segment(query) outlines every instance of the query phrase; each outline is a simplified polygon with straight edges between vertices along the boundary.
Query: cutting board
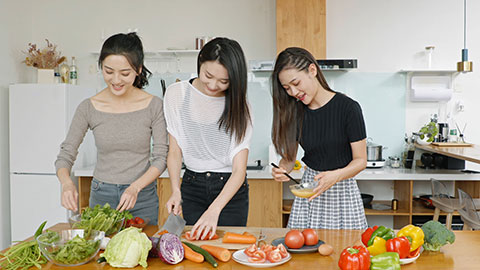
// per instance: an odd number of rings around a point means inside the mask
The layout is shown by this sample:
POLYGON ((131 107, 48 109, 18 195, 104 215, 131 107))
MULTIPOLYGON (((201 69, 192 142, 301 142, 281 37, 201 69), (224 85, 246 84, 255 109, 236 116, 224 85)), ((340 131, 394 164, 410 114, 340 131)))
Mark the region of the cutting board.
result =
MULTIPOLYGON (((180 240, 192 243, 198 246, 205 245, 209 245, 222 247, 231 250, 238 250, 246 248, 252 245, 250 244, 240 244, 226 243, 222 243, 223 237, 226 231, 222 230, 217 230, 217 234, 220 238, 213 240, 193 241, 189 241, 184 238, 185 232, 190 231, 191 227, 184 230, 181 236, 180 240)), ((243 234, 245 231, 254 235, 257 239, 260 233, 260 229, 251 229, 243 227, 244 228, 234 228, 227 230, 230 232, 243 234)), ((160 230, 159 230, 152 236, 159 237, 160 230)))
POLYGON ((438 142, 434 142, 430 144, 432 145, 442 147, 469 147, 473 146, 473 144, 467 143, 458 143, 438 142))

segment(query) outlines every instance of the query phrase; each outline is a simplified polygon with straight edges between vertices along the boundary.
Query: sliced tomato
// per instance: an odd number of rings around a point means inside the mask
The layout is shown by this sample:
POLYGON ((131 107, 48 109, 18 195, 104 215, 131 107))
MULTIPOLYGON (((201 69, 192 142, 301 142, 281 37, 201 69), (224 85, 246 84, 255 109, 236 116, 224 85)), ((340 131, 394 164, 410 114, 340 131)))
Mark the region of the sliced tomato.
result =
POLYGON ((282 257, 279 250, 277 249, 273 250, 272 250, 268 253, 267 258, 270 262, 274 263, 279 262, 282 258, 282 257))
POLYGON ((271 245, 267 244, 265 245, 263 245, 260 249, 265 252, 266 255, 270 254, 268 253, 270 252, 276 249, 277 248, 271 245))
MULTIPOLYGON (((202 240, 200 239, 195 239, 195 238, 191 236, 191 231, 187 232, 186 232, 184 236, 187 240, 191 241, 202 240)), ((214 240, 219 238, 217 234, 216 234, 211 238, 213 239, 209 239, 211 232, 209 232, 205 238, 204 240, 214 240)), ((200 235, 202 234, 200 233, 196 233, 200 235)))
POLYGON ((407 255, 407 258, 411 258, 416 257, 420 252, 420 248, 422 247, 420 247, 415 250, 409 253, 411 254, 407 255))
POLYGON ((282 258, 284 258, 288 256, 288 253, 284 245, 280 243, 280 244, 277 245, 277 250, 279 250, 279 252, 282 258))
POLYGON ((257 248, 256 244, 252 244, 252 245, 245 249, 244 252, 247 256, 252 257, 255 252, 256 250, 257 252, 257 248))
POLYGON ((261 250, 256 250, 252 256, 248 257, 248 261, 252 263, 264 263, 266 260, 266 253, 261 250))
POLYGON ((135 217, 134 220, 135 224, 143 224, 144 222, 144 220, 140 217, 135 217))

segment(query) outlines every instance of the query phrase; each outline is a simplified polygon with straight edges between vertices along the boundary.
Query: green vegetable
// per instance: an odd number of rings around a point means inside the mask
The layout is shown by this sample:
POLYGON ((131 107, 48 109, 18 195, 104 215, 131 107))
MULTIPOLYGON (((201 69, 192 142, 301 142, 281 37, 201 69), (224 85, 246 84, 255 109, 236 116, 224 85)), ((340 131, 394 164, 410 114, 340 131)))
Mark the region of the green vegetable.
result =
POLYGON ((215 260, 212 255, 202 248, 198 246, 188 242, 181 242, 183 243, 189 247, 194 251, 203 255, 206 261, 210 263, 214 268, 218 267, 218 263, 215 260))
POLYGON ((85 229, 88 236, 92 230, 104 231, 106 235, 110 235, 121 229, 118 227, 124 225, 119 223, 122 219, 127 220, 133 218, 129 211, 125 211, 121 212, 115 209, 112 209, 108 203, 103 206, 97 204, 93 209, 88 207, 84 211, 81 216, 81 221, 73 226, 76 229, 85 229))
POLYGON ((134 227, 130 227, 115 235, 108 243, 104 253, 99 256, 105 257, 109 264, 114 267, 134 267, 139 264, 143 267, 148 267, 147 258, 149 251, 152 247, 152 244, 146 234, 141 232, 142 229, 134 227))
POLYGON ((399 255, 397 252, 386 252, 372 257, 371 260, 371 266, 370 270, 400 270, 401 268, 400 264, 399 255))
MULTIPOLYGON (((21 269, 27 269, 31 267, 35 267, 41 270, 41 265, 47 263, 47 259, 44 257, 39 248, 37 241, 34 238, 34 240, 23 242, 19 244, 13 246, 8 250, 4 253, 0 253, 0 269, 12 270, 21 269)), ((37 236, 41 233, 47 221, 44 221, 37 230, 35 234, 37 236)))
POLYGON ((393 230, 391 228, 387 228, 383 226, 379 226, 372 234, 368 242, 367 246, 371 246, 373 244, 375 237, 379 237, 385 239, 383 240, 388 240, 394 238, 395 238, 395 234, 393 230))
POLYGON ((449 230, 442 224, 440 222, 431 220, 425 223, 421 228, 423 230, 425 237, 425 242, 423 246, 425 250, 434 251, 439 251, 441 247, 448 243, 453 244, 455 240, 455 234, 449 230))
MULTIPOLYGON (((61 247, 53 247, 53 250, 50 250, 51 257, 56 261, 60 263, 68 265, 71 264, 76 264, 84 261, 91 256, 97 251, 101 241, 91 240, 87 240, 77 235, 72 239, 67 242, 61 247)), ((51 231, 47 231, 43 236, 39 238, 40 241, 48 243, 52 243, 57 242, 60 238, 59 233, 51 231)))

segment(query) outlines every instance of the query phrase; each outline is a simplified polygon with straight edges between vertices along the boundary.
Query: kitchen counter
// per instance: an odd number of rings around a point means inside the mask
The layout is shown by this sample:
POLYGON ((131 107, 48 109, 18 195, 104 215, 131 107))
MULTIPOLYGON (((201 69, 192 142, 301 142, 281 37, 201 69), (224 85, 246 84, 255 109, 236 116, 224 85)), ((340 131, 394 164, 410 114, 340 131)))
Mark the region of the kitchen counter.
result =
MULTIPOLYGON (((356 177, 357 180, 413 180, 428 181, 432 178, 439 180, 450 180, 473 181, 480 181, 480 173, 465 173, 458 170, 434 169, 430 169, 414 168, 410 169, 402 168, 392 168, 387 166, 382 168, 368 168, 359 173, 356 177)), ((262 170, 247 170, 247 177, 253 179, 272 179, 271 172, 271 166, 267 166, 262 170)), ((92 177, 93 175, 93 167, 74 169, 74 176, 92 177)), ((296 179, 301 179, 303 174, 300 170, 294 170, 289 174, 296 179)), ((168 172, 166 169, 159 178, 168 178, 168 172)), ((181 176, 184 174, 182 169, 181 176)))
MULTIPOLYGON (((476 269, 480 263, 480 256, 478 256, 478 248, 480 248, 480 231, 454 231, 456 238, 455 244, 442 247, 441 252, 436 253, 424 251, 416 262, 402 266, 402 270, 421 269, 476 269)), ((292 254, 292 259, 284 264, 274 268, 276 269, 338 269, 338 260, 341 252, 346 246, 351 246, 359 241, 361 236, 362 231, 356 230, 317 230, 320 239, 333 246, 335 252, 330 256, 322 256, 317 253, 299 254, 292 254)), ((210 264, 205 262, 200 264, 185 260, 176 265, 167 265, 157 258, 148 258, 148 269, 213 269, 210 264)), ((284 236, 288 229, 276 228, 268 228, 246 227, 245 230, 257 236, 261 228, 267 237, 266 242, 269 243, 274 239, 284 236)), ((118 269, 112 267, 107 264, 100 264, 96 263, 98 256, 89 263, 81 266, 75 267, 75 269, 118 269)), ((251 269, 248 267, 240 264, 232 260, 226 263, 219 262, 218 269, 251 269)), ((151 236, 158 230, 157 226, 148 225, 144 231, 147 235, 151 236)), ((69 224, 61 223, 50 228, 51 230, 58 231, 69 228, 69 224)), ((50 263, 42 265, 42 269, 65 269, 50 263)), ((228 231, 230 227, 218 227, 222 230, 228 231)), ((142 267, 138 266, 134 269, 142 269, 142 267)))

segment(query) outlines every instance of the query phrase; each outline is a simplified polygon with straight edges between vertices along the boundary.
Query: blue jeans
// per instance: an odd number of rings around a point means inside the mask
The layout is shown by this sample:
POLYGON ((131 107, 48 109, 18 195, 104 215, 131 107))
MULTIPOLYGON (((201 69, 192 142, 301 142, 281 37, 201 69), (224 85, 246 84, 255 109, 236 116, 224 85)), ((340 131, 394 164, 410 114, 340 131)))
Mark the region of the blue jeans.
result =
MULTIPOLYGON (((213 172, 197 173, 187 169, 183 176, 181 187, 181 193, 183 202, 182 205, 183 216, 188 225, 194 225, 197 221, 219 194, 232 173, 217 173, 213 172)), ((245 181, 236 193, 223 209, 219 215, 218 226, 246 226, 248 216, 249 198, 249 187, 246 177, 245 181)))
MULTIPOLYGON (((139 192, 134 208, 129 210, 134 217, 140 217, 144 219, 149 218, 150 220, 149 224, 154 225, 158 225, 158 215, 159 201, 157 191, 157 182, 154 181, 139 192)), ((103 205, 107 202, 114 209, 118 206, 122 193, 131 185, 125 184, 113 184, 102 182, 94 178, 92 179, 91 186, 89 204, 90 208, 92 208, 98 204, 103 205)))

